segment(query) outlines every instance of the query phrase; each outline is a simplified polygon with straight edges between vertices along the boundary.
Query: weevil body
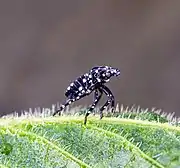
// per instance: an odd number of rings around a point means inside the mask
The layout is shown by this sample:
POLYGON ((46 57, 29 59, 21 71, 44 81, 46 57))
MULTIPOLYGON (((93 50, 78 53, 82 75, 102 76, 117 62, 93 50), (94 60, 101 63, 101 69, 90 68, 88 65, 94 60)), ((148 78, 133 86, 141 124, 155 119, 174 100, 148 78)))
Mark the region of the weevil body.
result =
POLYGON ((53 116, 62 111, 65 107, 78 100, 90 94, 94 91, 94 101, 92 105, 88 108, 88 111, 85 116, 84 124, 86 124, 88 115, 92 112, 97 104, 101 98, 103 93, 105 93, 107 95, 108 99, 104 105, 100 108, 100 119, 102 119, 103 115, 102 111, 108 106, 111 104, 112 111, 114 108, 115 101, 113 95, 109 88, 106 86, 105 85, 110 79, 113 76, 119 76, 120 74, 120 70, 116 68, 114 68, 107 66, 96 66, 98 67, 93 67, 89 72, 84 74, 79 77, 73 82, 70 85, 67 89, 65 93, 65 95, 67 98, 66 102, 60 106, 60 109, 56 111, 53 115, 53 116))

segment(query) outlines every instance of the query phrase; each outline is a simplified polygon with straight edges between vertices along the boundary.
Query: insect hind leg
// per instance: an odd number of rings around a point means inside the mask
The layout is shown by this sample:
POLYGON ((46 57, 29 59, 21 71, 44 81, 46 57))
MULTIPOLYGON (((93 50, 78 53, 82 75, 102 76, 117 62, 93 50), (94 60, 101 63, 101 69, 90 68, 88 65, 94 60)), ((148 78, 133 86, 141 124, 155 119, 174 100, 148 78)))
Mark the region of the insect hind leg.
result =
POLYGON ((65 110, 65 107, 69 105, 76 100, 74 99, 68 99, 68 101, 67 99, 65 103, 61 105, 59 109, 53 113, 53 117, 54 116, 57 114, 61 115, 61 112, 64 108, 65 110))

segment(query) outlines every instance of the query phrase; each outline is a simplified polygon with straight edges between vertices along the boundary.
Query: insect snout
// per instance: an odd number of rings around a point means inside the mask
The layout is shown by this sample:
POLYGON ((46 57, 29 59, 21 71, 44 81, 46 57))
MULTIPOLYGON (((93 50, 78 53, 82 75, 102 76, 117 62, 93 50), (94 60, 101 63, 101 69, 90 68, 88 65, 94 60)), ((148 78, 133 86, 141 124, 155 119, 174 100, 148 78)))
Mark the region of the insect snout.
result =
POLYGON ((120 70, 115 68, 112 68, 111 70, 111 74, 114 76, 119 76, 120 74, 120 70))
POLYGON ((116 76, 119 76, 120 74, 120 70, 118 69, 116 69, 116 76))

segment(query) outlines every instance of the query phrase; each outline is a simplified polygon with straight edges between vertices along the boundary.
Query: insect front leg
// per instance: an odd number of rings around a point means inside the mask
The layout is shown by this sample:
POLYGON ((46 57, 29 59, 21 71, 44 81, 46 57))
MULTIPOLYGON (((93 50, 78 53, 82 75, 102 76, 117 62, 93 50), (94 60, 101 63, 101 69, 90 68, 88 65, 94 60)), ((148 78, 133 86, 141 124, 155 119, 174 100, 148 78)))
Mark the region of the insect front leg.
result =
POLYGON ((112 112, 113 110, 114 112, 115 101, 114 96, 110 90, 109 88, 104 85, 101 86, 101 87, 104 93, 107 95, 108 99, 104 105, 100 108, 100 119, 104 118, 103 117, 103 110, 111 103, 112 112))
POLYGON ((92 112, 99 101, 101 99, 103 92, 101 88, 99 88, 95 90, 94 95, 94 100, 93 104, 89 107, 87 112, 85 116, 84 124, 86 125, 88 115, 92 112), (101 94, 98 94, 98 90, 100 93, 101 94))
POLYGON ((60 109, 59 109, 55 112, 53 114, 54 117, 58 112, 60 116, 61 114, 61 112, 64 108, 65 110, 65 107, 69 105, 76 100, 74 99, 70 99, 66 100, 66 102, 60 106, 60 109))

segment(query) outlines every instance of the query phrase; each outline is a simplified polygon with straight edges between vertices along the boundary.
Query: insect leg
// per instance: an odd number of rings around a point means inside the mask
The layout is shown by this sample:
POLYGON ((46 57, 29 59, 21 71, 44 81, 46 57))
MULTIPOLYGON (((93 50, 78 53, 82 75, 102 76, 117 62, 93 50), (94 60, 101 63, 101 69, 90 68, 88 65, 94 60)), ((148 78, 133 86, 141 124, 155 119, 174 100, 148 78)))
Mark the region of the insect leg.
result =
POLYGON ((98 97, 99 93, 98 95, 98 90, 97 88, 94 92, 94 101, 96 101, 98 97))
POLYGON ((61 113, 60 112, 67 106, 71 104, 71 103, 75 101, 75 99, 68 99, 65 103, 60 106, 60 109, 59 109, 55 112, 53 114, 54 117, 58 112, 60 116, 61 113))
POLYGON ((100 109, 100 119, 104 118, 103 117, 103 111, 111 102, 111 108, 114 109, 115 100, 113 95, 109 88, 104 85, 101 86, 101 87, 104 93, 108 96, 108 100, 106 102, 100 109))
POLYGON ((114 95, 111 100, 111 112, 114 112, 115 108, 115 100, 114 95))
POLYGON ((99 88, 95 90, 94 95, 94 102, 93 103, 88 110, 91 112, 92 111, 93 111, 95 107, 101 98, 103 93, 102 89, 99 88), (98 90, 100 93, 101 94, 98 94, 98 90))
POLYGON ((88 115, 92 112, 99 101, 101 99, 103 92, 101 88, 99 88, 95 90, 94 95, 94 100, 93 104, 89 107, 87 112, 85 116, 84 124, 86 125, 88 115), (98 92, 99 90, 100 94, 99 96, 98 92))

